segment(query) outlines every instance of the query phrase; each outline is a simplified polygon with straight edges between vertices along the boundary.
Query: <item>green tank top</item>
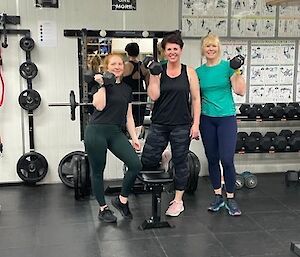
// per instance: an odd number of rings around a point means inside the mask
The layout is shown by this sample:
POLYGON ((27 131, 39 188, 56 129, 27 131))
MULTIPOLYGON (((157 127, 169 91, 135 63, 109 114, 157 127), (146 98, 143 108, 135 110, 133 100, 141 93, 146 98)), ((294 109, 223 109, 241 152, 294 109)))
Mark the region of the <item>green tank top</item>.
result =
POLYGON ((214 66, 208 66, 204 64, 197 68, 196 71, 199 80, 201 96, 201 113, 208 116, 215 117, 220 117, 236 115, 236 111, 232 93, 232 88, 230 78, 234 73, 234 71, 229 65, 229 61, 221 60, 220 63, 214 66))

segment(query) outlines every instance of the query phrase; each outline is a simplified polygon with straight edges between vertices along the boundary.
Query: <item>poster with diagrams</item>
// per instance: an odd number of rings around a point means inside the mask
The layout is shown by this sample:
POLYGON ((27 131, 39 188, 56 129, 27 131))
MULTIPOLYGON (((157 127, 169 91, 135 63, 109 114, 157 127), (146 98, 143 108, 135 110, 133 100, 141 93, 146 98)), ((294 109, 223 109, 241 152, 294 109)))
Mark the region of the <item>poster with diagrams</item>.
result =
MULTIPOLYGON (((298 57, 297 73, 297 78, 296 93, 296 102, 300 102, 300 58, 298 57)), ((300 48, 300 44, 299 47, 298 52, 299 54, 300 48)))
POLYGON ((275 29, 276 7, 265 3, 265 0, 232 0, 231 9, 231 37, 275 37, 275 29))
MULTIPOLYGON (((236 55, 240 54, 245 57, 245 63, 242 67, 244 79, 245 78, 246 80, 247 76, 247 51, 248 51, 247 42, 243 41, 231 40, 224 40, 222 43, 222 58, 225 59, 229 60, 236 56, 236 55)), ((235 103, 245 103, 246 101, 246 95, 244 96, 239 96, 233 93, 235 103)))
POLYGON ((250 70, 250 76, 249 103, 283 102, 289 102, 293 101, 293 87, 294 73, 295 51, 295 41, 286 41, 271 40, 267 41, 252 41, 251 46, 251 52, 250 61, 251 65, 250 70))
POLYGON ((278 32, 278 36, 281 37, 299 37, 300 35, 300 6, 286 6, 283 5, 279 6, 279 15, 278 32))
POLYGON ((181 20, 182 24, 182 35, 186 37, 201 37, 206 35, 211 32, 220 36, 227 37, 228 15, 228 0, 182 0, 182 16, 181 20))

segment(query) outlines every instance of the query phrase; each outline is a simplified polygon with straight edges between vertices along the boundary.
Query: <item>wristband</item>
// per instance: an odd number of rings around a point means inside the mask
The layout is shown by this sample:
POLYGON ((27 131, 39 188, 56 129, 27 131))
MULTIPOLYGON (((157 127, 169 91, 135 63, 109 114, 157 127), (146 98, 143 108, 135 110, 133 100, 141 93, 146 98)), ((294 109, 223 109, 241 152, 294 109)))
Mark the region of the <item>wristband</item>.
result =
POLYGON ((243 74, 243 70, 241 69, 237 69, 233 72, 237 75, 242 75, 243 74))

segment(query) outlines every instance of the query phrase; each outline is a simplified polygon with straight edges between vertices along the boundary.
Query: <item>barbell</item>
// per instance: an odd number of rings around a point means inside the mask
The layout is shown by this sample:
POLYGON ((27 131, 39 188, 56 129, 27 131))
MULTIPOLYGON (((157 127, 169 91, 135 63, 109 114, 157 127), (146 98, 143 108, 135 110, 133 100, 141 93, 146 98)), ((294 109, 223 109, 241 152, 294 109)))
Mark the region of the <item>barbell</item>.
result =
MULTIPOLYGON (((81 106, 93 106, 93 104, 89 102, 76 102, 76 99, 75 94, 73 90, 71 90, 69 96, 69 103, 49 103, 48 106, 50 107, 54 107, 69 106, 70 108, 70 113, 72 122, 73 121, 76 119, 75 112, 76 107, 81 106)), ((133 105, 139 105, 152 104, 152 102, 140 102, 136 101, 138 102, 132 102, 133 105)))

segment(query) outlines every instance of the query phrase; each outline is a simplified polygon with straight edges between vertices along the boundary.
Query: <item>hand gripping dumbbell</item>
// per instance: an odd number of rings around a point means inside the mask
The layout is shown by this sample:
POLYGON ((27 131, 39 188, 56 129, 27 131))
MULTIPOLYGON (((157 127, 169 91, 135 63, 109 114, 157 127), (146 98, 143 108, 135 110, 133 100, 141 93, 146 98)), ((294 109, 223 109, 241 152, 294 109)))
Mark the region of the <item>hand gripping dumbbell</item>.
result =
POLYGON ((149 69, 150 73, 153 75, 158 75, 163 71, 161 63, 158 62, 154 60, 153 56, 146 56, 143 61, 144 66, 148 69, 149 69))
MULTIPOLYGON (((103 72, 105 73, 101 73, 103 80, 103 85, 105 86, 109 85, 113 85, 116 81, 115 75, 113 73, 107 72, 103 72)), ((94 76, 98 73, 96 73, 91 70, 87 70, 83 75, 84 79, 85 82, 89 83, 94 81, 94 76)))

